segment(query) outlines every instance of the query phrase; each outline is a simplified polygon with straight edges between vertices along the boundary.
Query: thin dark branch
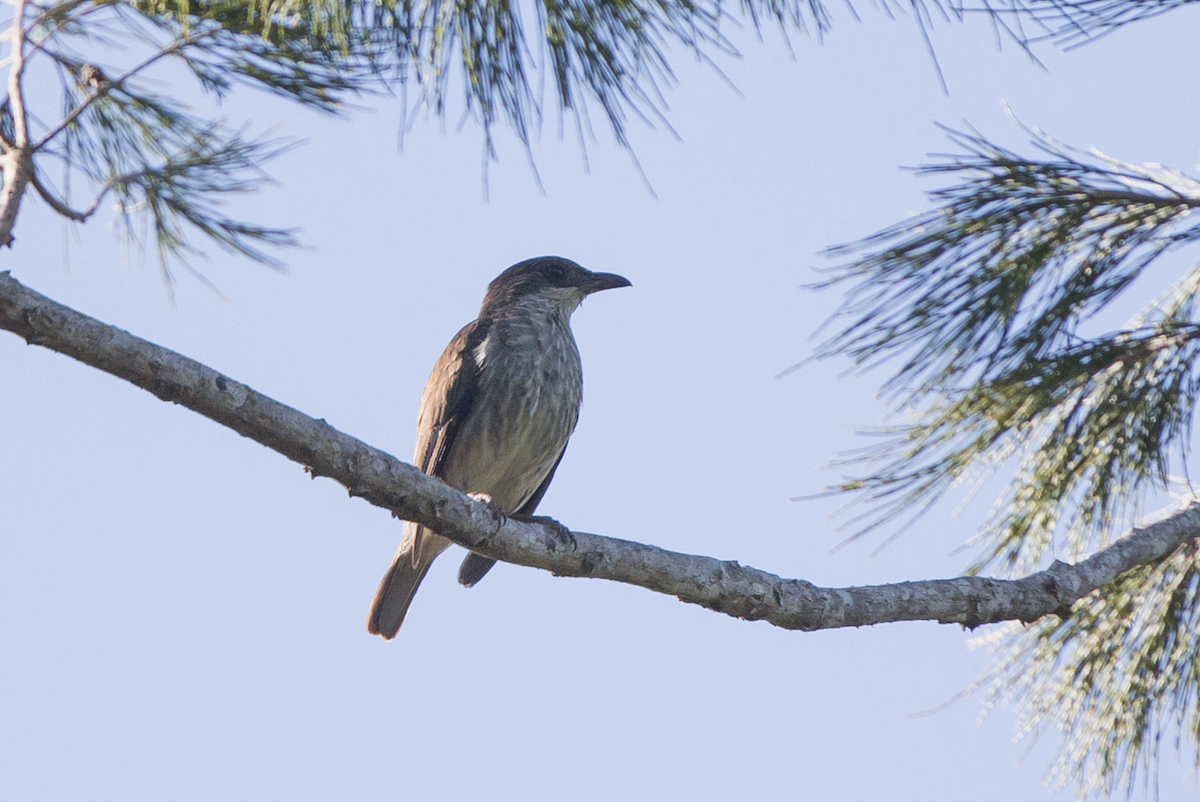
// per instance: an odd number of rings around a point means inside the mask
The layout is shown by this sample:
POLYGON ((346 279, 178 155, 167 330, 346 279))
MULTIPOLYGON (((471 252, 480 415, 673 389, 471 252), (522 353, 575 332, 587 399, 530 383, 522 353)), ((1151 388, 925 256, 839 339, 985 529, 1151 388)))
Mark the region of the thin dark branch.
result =
POLYGON ((52 208, 59 215, 75 222, 85 222, 96 212, 105 195, 109 192, 110 187, 106 186, 88 207, 82 210, 76 210, 54 195, 50 188, 44 185, 34 170, 30 178, 30 182, 44 202, 52 208))
POLYGON ((113 80, 105 80, 100 87, 96 89, 32 146, 33 151, 39 150, 74 122, 92 104, 105 96, 114 89, 121 88, 124 83, 164 58, 179 52, 185 48, 195 45, 199 40, 212 35, 208 33, 175 41, 113 80))
POLYGON ((803 580, 787 579, 731 561, 672 552, 640 543, 576 532, 576 549, 563 549, 547 527, 498 517, 488 507, 391 456, 190 359, 74 311, 24 287, 6 271, 0 273, 0 326, 33 343, 69 356, 139 386, 163 400, 182 405, 302 464, 314 476, 328 476, 347 488, 350 495, 430 527, 459 544, 490 557, 567 576, 600 578, 636 585, 739 618, 766 621, 785 629, 814 630, 912 620, 929 620, 971 627, 1006 620, 1033 621, 1050 614, 1068 615, 1072 604, 1137 566, 1157 563, 1200 536, 1200 502, 1191 504, 1163 520, 1129 534, 1109 547, 1074 566, 1056 561, 1050 568, 1014 581, 973 576, 863 587, 821 588, 803 580))

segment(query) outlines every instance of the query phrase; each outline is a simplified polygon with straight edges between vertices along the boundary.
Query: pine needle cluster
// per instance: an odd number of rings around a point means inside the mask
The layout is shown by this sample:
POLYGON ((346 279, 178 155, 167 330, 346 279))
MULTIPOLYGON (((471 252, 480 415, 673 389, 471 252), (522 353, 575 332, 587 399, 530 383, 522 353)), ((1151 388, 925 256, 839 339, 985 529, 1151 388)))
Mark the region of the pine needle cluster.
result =
MULTIPOLYGON (((884 387, 905 421, 880 433, 882 442, 854 454, 847 464, 862 471, 835 487, 870 503, 857 532, 919 514, 959 482, 982 479, 1004 465, 1014 476, 976 540, 983 550, 973 570, 991 567, 1010 574, 1025 574, 1056 558, 1074 559, 1103 547, 1135 517, 1147 496, 1171 490, 1174 468, 1186 471, 1200 374, 1200 269, 1188 268, 1127 323, 1108 327, 1106 311, 1129 293, 1143 293, 1162 273, 1151 269, 1167 254, 1200 240, 1200 181, 1157 165, 1135 166, 1095 153, 1081 154, 1035 131, 1036 159, 1020 156, 970 131, 948 131, 959 151, 917 171, 953 180, 930 194, 936 208, 831 253, 843 260, 826 283, 846 288, 846 297, 820 353, 847 356, 861 367, 895 359, 899 367, 884 387)), ((1044 622, 1014 635, 996 675, 1023 707, 1029 733, 1049 726, 1064 733, 1057 772, 1108 793, 1154 761, 1164 728, 1171 726, 1194 747, 1200 732, 1200 629, 1197 563, 1193 544, 1158 566, 1139 570, 1080 602, 1065 621, 1044 622)))

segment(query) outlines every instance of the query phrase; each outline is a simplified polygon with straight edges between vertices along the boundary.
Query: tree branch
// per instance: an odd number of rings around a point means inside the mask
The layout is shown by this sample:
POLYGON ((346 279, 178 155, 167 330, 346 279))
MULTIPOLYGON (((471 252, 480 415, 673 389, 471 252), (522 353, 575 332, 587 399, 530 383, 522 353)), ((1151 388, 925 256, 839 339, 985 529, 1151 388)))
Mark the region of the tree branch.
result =
POLYGON ((20 200, 33 172, 32 151, 29 147, 28 118, 23 91, 23 77, 25 65, 26 32, 24 28, 26 0, 15 0, 12 25, 8 37, 11 49, 7 90, 7 98, 13 122, 14 137, 11 149, 7 146, 0 158, 0 170, 3 174, 3 180, 0 186, 0 247, 12 245, 14 239, 12 233, 18 215, 20 200))
POLYGON ((27 146, 29 142, 28 131, 28 117, 24 101, 23 86, 23 75, 25 67, 25 51, 26 41, 25 18, 26 0, 15 0, 14 5, 12 25, 8 36, 11 52, 9 59, 8 96, 14 126, 14 143, 18 149, 27 146))
POLYGON ((106 96, 114 90, 123 88, 125 83, 160 60, 193 46, 202 40, 214 36, 216 32, 208 32, 186 37, 173 42, 114 79, 107 79, 100 75, 97 79, 97 84, 83 101, 64 116, 59 122, 32 145, 31 151, 40 150, 74 122, 96 101, 106 96))
POLYGON ((1048 569, 1014 581, 973 576, 851 588, 821 588, 801 580, 787 579, 731 561, 672 552, 649 545, 577 532, 575 549, 562 549, 547 526, 498 518, 489 508, 408 464, 259 393, 195 361, 76 312, 26 288, 5 271, 0 273, 0 328, 133 383, 160 398, 189 408, 299 463, 314 476, 327 476, 344 485, 353 496, 430 527, 456 543, 496 559, 551 571, 555 575, 600 578, 636 585, 742 619, 763 620, 786 629, 813 630, 911 620, 930 620, 970 627, 1006 620, 1032 621, 1050 614, 1069 615, 1071 604, 1136 566, 1160 562, 1180 546, 1200 537, 1200 502, 1193 502, 1159 522, 1133 531, 1109 547, 1073 566, 1057 561, 1048 569))
POLYGON ((95 213, 106 194, 110 191, 111 187, 106 185, 88 207, 82 210, 78 210, 71 207, 54 195, 50 188, 43 184, 35 170, 31 170, 29 181, 42 199, 48 205, 58 214, 74 222, 85 222, 95 213))

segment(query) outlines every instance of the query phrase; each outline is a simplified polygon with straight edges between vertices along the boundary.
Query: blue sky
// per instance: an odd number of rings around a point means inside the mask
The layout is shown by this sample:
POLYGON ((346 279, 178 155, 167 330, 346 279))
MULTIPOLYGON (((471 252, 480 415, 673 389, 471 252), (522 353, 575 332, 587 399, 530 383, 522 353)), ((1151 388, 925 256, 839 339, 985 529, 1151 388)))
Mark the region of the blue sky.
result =
MULTIPOLYGON (((406 460, 412 452, 417 404, 429 369, 449 338, 476 313, 487 282, 510 263, 553 253, 632 279, 633 288, 589 298, 574 319, 586 376, 582 419, 542 510, 574 528, 728 559, 829 586, 954 576, 971 558, 949 553, 970 537, 988 505, 982 498, 956 517, 948 503, 875 557, 880 536, 840 549, 834 501, 789 502, 837 478, 825 467, 886 412, 872 394, 885 375, 845 376, 847 364, 817 363, 780 380, 776 374, 810 354, 813 332, 838 303, 837 292, 808 292, 826 246, 859 238, 927 207, 921 190, 935 187, 902 170, 949 146, 935 125, 968 122, 996 141, 1017 147, 1025 138, 1003 109, 1069 143, 1193 171, 1200 112, 1183 90, 1200 68, 1193 9, 1141 24, 1068 54, 1042 48, 1043 70, 1009 42, 1000 51, 987 24, 939 25, 933 37, 950 92, 944 95, 913 22, 865 8, 861 24, 839 10, 824 44, 793 35, 793 56, 773 31, 735 34, 744 57, 719 63, 738 91, 684 51, 674 54, 680 84, 666 96, 677 133, 633 124, 633 143, 648 184, 599 126, 584 169, 577 143, 550 119, 533 151, 545 191, 539 189, 518 146, 503 132, 484 198, 479 129, 420 118, 398 148, 399 103, 381 97, 343 120, 321 119, 252 93, 235 96, 223 109, 231 121, 307 141, 270 167, 277 184, 233 208, 263 223, 299 226, 307 248, 289 253, 286 276, 217 253, 202 267, 227 300, 181 274, 173 307, 150 259, 126 253, 103 219, 66 232, 42 205, 28 201, 1 268, 54 299, 192 357, 406 460)), ((969 686, 989 664, 959 628, 920 623, 807 634, 729 619, 639 589, 502 565, 470 592, 453 582, 458 559, 448 554, 431 571, 397 641, 386 643, 363 631, 368 604, 400 536, 399 523, 260 446, 104 374, 0 335, 0 409, 5 425, 0 473, 1 798, 28 800, 256 799, 551 800, 790 798, 956 800, 1039 799, 1053 735, 1031 750, 1013 743, 1013 715, 1001 707, 979 725, 979 695, 916 718, 969 686)), ((1194 799, 1195 787, 1168 749, 1160 777, 1160 800, 1194 799)))

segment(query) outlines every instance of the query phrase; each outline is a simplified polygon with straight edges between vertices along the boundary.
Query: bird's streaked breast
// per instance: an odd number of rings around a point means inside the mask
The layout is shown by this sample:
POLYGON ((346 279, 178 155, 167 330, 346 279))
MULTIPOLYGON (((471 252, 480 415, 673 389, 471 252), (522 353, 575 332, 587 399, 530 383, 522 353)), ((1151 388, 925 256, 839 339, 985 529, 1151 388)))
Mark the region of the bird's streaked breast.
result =
POLYGON ((448 455, 443 477, 451 484, 468 492, 487 493, 504 511, 515 511, 531 496, 557 461, 577 422, 582 393, 582 371, 579 354, 565 315, 556 305, 531 302, 510 316, 493 322, 486 338, 473 352, 480 370, 476 397, 448 455))

